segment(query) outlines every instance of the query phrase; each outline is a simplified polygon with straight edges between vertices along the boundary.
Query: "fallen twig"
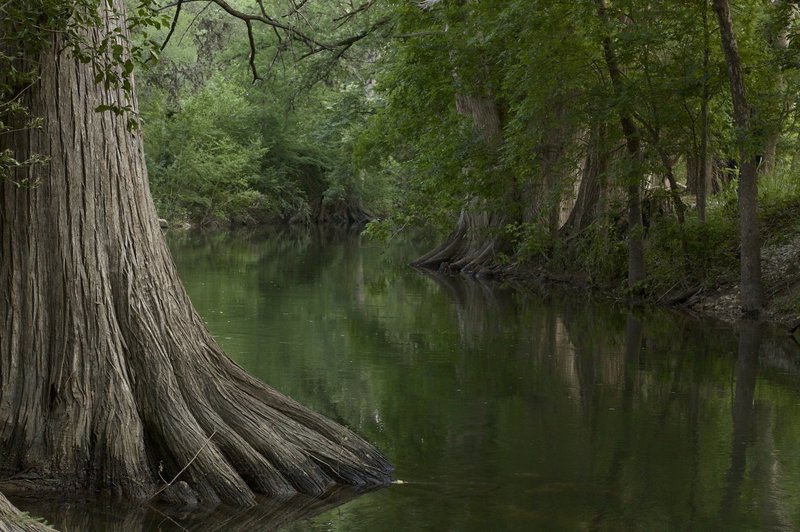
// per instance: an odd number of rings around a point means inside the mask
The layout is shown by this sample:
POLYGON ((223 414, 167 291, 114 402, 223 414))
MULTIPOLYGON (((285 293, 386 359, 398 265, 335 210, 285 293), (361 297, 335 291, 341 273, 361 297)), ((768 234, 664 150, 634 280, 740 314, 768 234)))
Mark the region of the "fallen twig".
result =
POLYGON ((172 486, 182 473, 186 471, 190 465, 194 462, 199 455, 202 450, 211 442, 211 440, 218 431, 215 429, 185 466, 167 483, 163 486, 151 496, 149 500, 153 500, 155 498, 168 488, 172 486))

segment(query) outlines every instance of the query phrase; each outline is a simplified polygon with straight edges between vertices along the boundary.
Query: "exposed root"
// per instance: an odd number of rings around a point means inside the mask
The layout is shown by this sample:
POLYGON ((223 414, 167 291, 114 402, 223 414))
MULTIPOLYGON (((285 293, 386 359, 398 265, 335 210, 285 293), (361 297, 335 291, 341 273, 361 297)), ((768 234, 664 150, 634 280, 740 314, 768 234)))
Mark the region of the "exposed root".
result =
POLYGON ((45 532, 54 530, 43 523, 21 512, 0 492, 0 532, 45 532))
POLYGON ((413 266, 426 269, 442 270, 454 273, 463 273, 479 275, 487 272, 497 265, 496 260, 502 244, 502 240, 499 233, 504 223, 503 217, 485 213, 471 214, 464 210, 460 215, 455 229, 441 244, 412 263, 413 266))
POLYGON ((154 417, 149 425, 160 437, 158 459, 170 469, 168 477, 185 480, 203 501, 223 501, 243 505, 254 504, 256 492, 276 498, 286 498, 298 493, 321 495, 337 484, 365 487, 387 484, 391 479, 391 466, 376 449, 350 431, 305 408, 245 374, 231 362, 223 361, 224 372, 212 372, 213 366, 201 364, 210 374, 201 379, 209 384, 202 388, 193 388, 180 381, 176 387, 181 391, 183 410, 174 410, 175 400, 161 408, 146 408, 154 417), (171 477, 172 473, 181 464, 185 464, 171 477))

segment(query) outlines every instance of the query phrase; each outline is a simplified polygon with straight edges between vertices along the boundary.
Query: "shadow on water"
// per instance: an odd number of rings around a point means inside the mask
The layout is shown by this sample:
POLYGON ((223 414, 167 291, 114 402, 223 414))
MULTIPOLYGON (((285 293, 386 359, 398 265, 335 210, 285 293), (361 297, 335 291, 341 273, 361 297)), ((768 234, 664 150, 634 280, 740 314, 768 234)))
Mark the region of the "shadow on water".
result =
POLYGON ((275 530, 303 521, 330 510, 357 497, 360 493, 350 489, 338 489, 321 498, 315 498, 299 495, 284 501, 279 501, 262 498, 256 506, 244 508, 223 505, 203 508, 177 508, 156 503, 139 505, 113 499, 62 500, 10 497, 16 505, 32 515, 43 518, 52 526, 61 531, 134 532, 157 530, 168 531, 241 532, 275 530))
POLYGON ((792 510, 782 503, 786 493, 780 488, 781 478, 785 473, 775 448, 775 437, 780 428, 776 426, 775 406, 761 399, 756 392, 760 373, 769 372, 782 379, 790 376, 797 377, 800 358, 797 344, 766 335, 762 325, 749 321, 742 321, 739 325, 738 353, 735 365, 735 390, 731 408, 732 426, 729 467, 726 473, 724 493, 720 507, 720 528, 733 528, 737 518, 747 513, 756 515, 758 520, 771 528, 788 530, 796 527, 792 510), (751 492, 753 483, 765 492, 763 499, 753 500, 751 492))

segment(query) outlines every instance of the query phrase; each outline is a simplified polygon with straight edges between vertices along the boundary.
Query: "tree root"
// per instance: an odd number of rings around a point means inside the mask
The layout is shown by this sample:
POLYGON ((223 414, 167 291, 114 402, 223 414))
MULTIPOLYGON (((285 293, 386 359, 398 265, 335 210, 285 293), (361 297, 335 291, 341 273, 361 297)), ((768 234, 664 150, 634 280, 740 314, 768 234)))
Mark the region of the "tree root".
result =
POLYGON ((0 492, 0 532, 52 532, 54 529, 20 511, 0 492))

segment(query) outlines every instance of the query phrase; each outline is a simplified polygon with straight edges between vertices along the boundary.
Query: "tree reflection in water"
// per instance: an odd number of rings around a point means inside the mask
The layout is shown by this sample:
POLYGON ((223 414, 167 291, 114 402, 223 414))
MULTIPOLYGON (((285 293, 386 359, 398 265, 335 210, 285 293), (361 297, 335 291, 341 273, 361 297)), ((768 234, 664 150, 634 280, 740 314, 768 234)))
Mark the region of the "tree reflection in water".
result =
POLYGON ((25 509, 29 514, 44 518, 49 524, 62 531, 123 532, 137 532, 155 530, 181 530, 211 532, 244 532, 279 529, 330 510, 358 496, 361 492, 347 488, 340 488, 321 498, 314 498, 301 495, 282 501, 261 498, 256 506, 243 508, 223 505, 211 507, 177 508, 155 503, 149 504, 133 504, 114 499, 87 499, 83 500, 55 499, 34 499, 9 497, 17 506, 25 509))
POLYGON ((388 453, 405 482, 288 528, 345 531, 399 530, 658 529, 758 529, 800 525, 800 456, 794 451, 800 438, 800 356, 796 345, 768 333, 754 343, 745 330, 737 356, 737 332, 716 324, 641 308, 633 312, 585 295, 542 297, 463 277, 422 276, 407 267, 403 257, 415 256, 396 243, 386 248, 355 237, 298 233, 280 236, 231 235, 173 244, 177 265, 201 314, 245 368, 303 402, 349 424, 388 453))

